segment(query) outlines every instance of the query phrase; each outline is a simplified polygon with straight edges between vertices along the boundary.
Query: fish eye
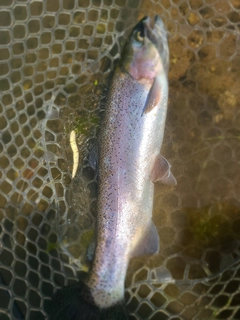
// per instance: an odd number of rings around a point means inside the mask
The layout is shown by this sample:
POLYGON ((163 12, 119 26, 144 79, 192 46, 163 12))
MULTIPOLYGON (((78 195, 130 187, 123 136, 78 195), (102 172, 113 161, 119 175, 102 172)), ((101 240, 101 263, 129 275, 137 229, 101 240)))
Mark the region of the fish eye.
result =
POLYGON ((140 31, 136 31, 138 32, 135 32, 134 37, 134 39, 138 42, 142 43, 144 39, 144 37, 140 31))

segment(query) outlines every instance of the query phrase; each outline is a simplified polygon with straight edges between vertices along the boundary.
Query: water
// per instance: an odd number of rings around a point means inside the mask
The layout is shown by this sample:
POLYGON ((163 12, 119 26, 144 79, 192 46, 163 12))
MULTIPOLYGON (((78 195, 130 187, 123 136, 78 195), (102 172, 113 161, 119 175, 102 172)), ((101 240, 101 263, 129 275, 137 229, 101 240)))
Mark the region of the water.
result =
POLYGON ((118 59, 124 42, 136 21, 147 14, 161 14, 169 32, 170 60, 169 82, 170 88, 168 117, 162 154, 172 163, 172 170, 179 183, 175 189, 156 184, 153 217, 159 232, 161 243, 160 253, 156 256, 133 259, 130 264, 126 281, 126 298, 132 319, 240 319, 239 301, 239 239, 240 215, 239 192, 240 170, 239 125, 240 121, 239 102, 240 73, 239 42, 240 5, 237 0, 225 1, 203 0, 193 1, 136 1, 132 0, 100 1, 28 1, 18 2, 0 0, 0 64, 0 86, 1 94, 0 117, 1 140, 0 145, 0 213, 1 229, 0 268, 1 278, 0 289, 6 298, 0 303, 0 316, 4 319, 18 319, 20 313, 27 319, 45 319, 45 311, 52 293, 56 288, 76 281, 79 269, 88 270, 89 262, 85 255, 87 247, 94 237, 97 178, 87 159, 88 152, 97 137, 109 80, 114 64, 118 59), (76 177, 72 179, 72 152, 69 139, 72 129, 76 132, 79 155, 79 167, 76 177))

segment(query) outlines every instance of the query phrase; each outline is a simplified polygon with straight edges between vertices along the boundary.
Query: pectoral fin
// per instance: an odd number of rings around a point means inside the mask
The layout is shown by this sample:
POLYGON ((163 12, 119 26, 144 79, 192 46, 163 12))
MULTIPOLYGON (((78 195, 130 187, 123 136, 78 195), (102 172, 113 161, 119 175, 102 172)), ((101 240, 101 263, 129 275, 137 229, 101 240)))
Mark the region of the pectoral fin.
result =
POLYGON ((171 172, 171 166, 169 162, 161 155, 158 155, 156 158, 151 174, 151 179, 154 183, 158 181, 162 182, 164 184, 172 186, 175 186, 177 183, 175 178, 171 172))
POLYGON ((159 250, 160 245, 159 236, 156 227, 152 221, 149 227, 148 227, 146 231, 142 236, 141 240, 137 245, 137 246, 132 252, 132 257, 147 255, 151 255, 157 253, 159 250))
POLYGON ((161 86, 159 77, 156 77, 150 90, 144 107, 142 114, 150 112, 153 108, 159 104, 161 97, 161 86))

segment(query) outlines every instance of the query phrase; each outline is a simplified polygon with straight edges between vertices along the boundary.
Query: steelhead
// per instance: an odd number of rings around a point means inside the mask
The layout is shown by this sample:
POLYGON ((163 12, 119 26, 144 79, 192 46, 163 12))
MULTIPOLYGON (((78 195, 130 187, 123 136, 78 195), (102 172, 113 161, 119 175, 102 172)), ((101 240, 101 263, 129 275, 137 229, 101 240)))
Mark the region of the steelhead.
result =
POLYGON ((157 15, 153 21, 148 17, 143 18, 134 28, 128 41, 124 48, 120 62, 115 70, 111 85, 104 119, 102 125, 99 146, 99 187, 97 233, 97 241, 92 268, 89 275, 85 281, 62 289, 55 294, 51 304, 50 319, 99 319, 128 319, 126 308, 124 304, 124 283, 129 261, 134 256, 154 254, 159 251, 159 237, 155 226, 152 221, 154 182, 161 181, 166 184, 175 185, 176 181, 171 172, 169 163, 160 153, 164 132, 168 101, 168 72, 169 56, 167 34, 161 19, 157 15))

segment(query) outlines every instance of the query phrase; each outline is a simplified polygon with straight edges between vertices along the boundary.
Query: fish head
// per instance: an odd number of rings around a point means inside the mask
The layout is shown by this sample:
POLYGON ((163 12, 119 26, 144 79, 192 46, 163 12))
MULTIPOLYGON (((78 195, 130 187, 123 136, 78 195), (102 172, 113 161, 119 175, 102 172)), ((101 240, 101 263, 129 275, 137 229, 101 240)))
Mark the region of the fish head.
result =
POLYGON ((169 53, 167 37, 167 32, 164 26, 162 19, 156 15, 153 21, 150 17, 145 17, 140 21, 138 23, 133 30, 124 48, 120 64, 122 69, 130 74, 134 78, 139 81, 144 80, 148 80, 152 81, 159 73, 163 72, 166 74, 168 73, 169 57, 169 53))

